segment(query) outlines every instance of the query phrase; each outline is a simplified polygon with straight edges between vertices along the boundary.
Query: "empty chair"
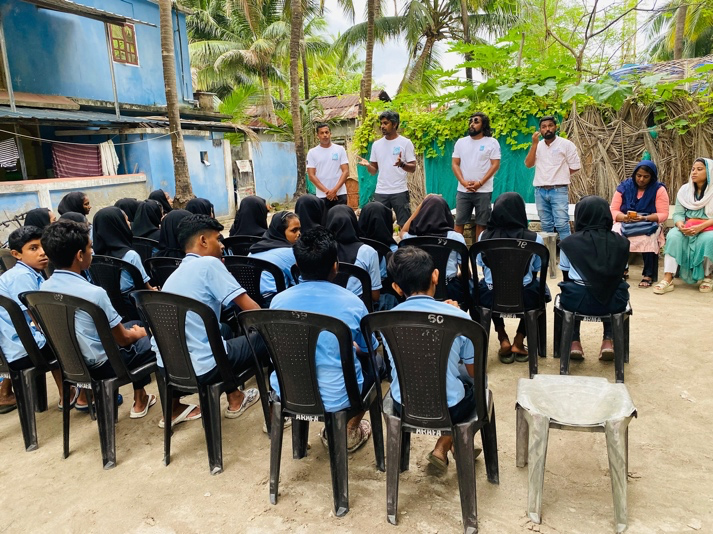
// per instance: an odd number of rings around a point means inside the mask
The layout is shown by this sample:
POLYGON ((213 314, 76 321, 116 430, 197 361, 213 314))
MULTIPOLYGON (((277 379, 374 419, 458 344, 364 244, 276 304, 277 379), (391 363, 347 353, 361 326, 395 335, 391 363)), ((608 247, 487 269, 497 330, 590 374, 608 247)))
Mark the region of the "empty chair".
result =
POLYGON ((460 492, 464 533, 477 533, 477 519, 474 438, 476 431, 481 430, 488 481, 499 484, 495 414, 492 392, 487 388, 486 375, 487 353, 487 336, 480 324, 464 318, 426 312, 404 311, 389 311, 370 314, 361 321, 365 337, 377 332, 382 336, 395 365, 401 400, 401 416, 396 413, 390 393, 384 399, 384 416, 387 428, 387 519, 392 525, 397 523, 399 473, 409 469, 410 433, 434 436, 453 435, 460 492), (466 337, 474 346, 474 382, 475 410, 464 422, 452 425, 447 398, 446 375, 453 343, 459 335, 466 337))
POLYGON ((153 256, 154 250, 158 250, 159 242, 155 240, 143 237, 134 236, 132 239, 132 247, 139 255, 141 259, 142 263, 144 263, 153 256))
POLYGON ((163 286, 168 278, 178 267, 181 263, 182 259, 169 257, 153 257, 144 261, 144 265, 154 284, 159 287, 163 286))
POLYGON ((260 284, 263 272, 269 273, 274 279, 277 293, 285 290, 285 279, 282 270, 274 264, 268 261, 257 258, 244 256, 226 256, 224 259, 225 266, 235 279, 246 291, 251 298, 263 308, 269 307, 269 301, 274 294, 264 295, 261 293, 260 284))
POLYGON ((17 260, 13 257, 9 248, 0 248, 0 269, 4 272, 10 270, 15 264, 17 260))
POLYGON ((228 237, 222 239, 222 241, 225 247, 225 254, 237 256, 246 256, 249 254, 249 250, 252 245, 260 241, 261 237, 246 235, 236 235, 228 237))
POLYGON ((372 297, 371 277, 367 271, 357 265, 345 263, 339 263, 337 275, 332 282, 342 287, 347 288, 350 278, 355 278, 360 282, 362 291, 360 297, 364 303, 368 311, 372 312, 374 308, 372 297))
POLYGON ((138 315, 134 306, 128 295, 131 290, 146 287, 140 272, 134 265, 120 259, 108 256, 94 255, 89 268, 89 272, 93 283, 103 288, 109 295, 112 305, 121 316, 124 322, 138 319, 138 315), (121 287, 122 272, 127 272, 131 278, 133 286, 130 291, 122 292, 121 287))

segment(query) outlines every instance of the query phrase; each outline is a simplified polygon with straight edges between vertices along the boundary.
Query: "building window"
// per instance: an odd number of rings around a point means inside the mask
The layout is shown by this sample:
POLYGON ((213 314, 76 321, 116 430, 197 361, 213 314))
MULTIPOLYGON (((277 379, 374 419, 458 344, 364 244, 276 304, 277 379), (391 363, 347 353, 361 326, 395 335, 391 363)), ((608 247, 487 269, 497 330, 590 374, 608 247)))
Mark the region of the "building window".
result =
POLYGON ((112 52, 114 61, 121 63, 138 66, 139 62, 134 25, 132 24, 121 25, 109 24, 109 31, 111 39, 112 52))

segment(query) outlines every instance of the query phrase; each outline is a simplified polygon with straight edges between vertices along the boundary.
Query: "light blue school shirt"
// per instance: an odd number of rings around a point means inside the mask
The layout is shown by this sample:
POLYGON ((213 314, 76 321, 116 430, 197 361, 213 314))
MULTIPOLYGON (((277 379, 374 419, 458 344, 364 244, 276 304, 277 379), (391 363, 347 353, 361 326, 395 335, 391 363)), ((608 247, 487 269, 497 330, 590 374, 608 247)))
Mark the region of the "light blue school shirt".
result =
MULTIPOLYGON (((307 280, 276 295, 271 302, 270 309, 295 310, 323 314, 343 321, 351 331, 352 339, 364 353, 368 351, 367 342, 364 338, 360 329, 360 320, 369 313, 362 301, 349 290, 327 281, 311 281, 307 280)), ((320 393, 325 410, 331 413, 350 407, 346 390, 337 339, 331 333, 322 332, 318 339, 315 357, 316 370, 320 393)), ((354 362, 357 380, 360 390, 364 381, 361 365, 354 350, 354 362)), ((279 397, 280 391, 276 374, 273 370, 269 382, 279 397)), ((371 342, 374 349, 379 345, 376 339, 373 335, 371 342)))
MULTIPOLYGON (((228 305, 237 297, 246 292, 229 272, 221 260, 212 256, 200 256, 189 252, 185 257, 177 269, 171 274, 162 288, 162 293, 172 293, 191 298, 209 306, 219 320, 222 307, 228 305)), ((217 365, 210 347, 204 323, 196 313, 188 312, 186 316, 185 334, 187 346, 196 375, 200 376, 209 372, 217 365)), ((152 347, 157 356, 157 365, 164 367, 155 339, 151 338, 152 347)), ((223 342, 227 352, 227 343, 223 342)))
MULTIPOLYGON (((457 268, 460 258, 458 252, 452 251, 447 262, 446 275, 449 279, 457 275, 457 268)), ((465 239, 462 234, 454 231, 449 231, 445 237, 459 242, 465 245, 465 239)), ((403 235, 402 240, 420 236, 411 235, 408 232, 403 235)))
MULTIPOLYGON (((386 257, 382 257, 380 261, 380 265, 379 263, 381 278, 383 279, 387 277, 388 275, 386 257)), ((396 252, 397 249, 398 251, 398 246, 394 244, 393 244, 389 246, 389 247, 392 252, 396 252)))
MULTIPOLYGON (((280 268, 284 274, 286 287, 289 287, 295 284, 291 272, 291 268, 296 262, 293 250, 290 246, 272 249, 254 254, 250 252, 249 256, 267 261, 280 268)), ((270 273, 264 271, 261 276, 260 286, 260 290, 263 295, 277 292, 275 281, 273 277, 270 273)))
MULTIPOLYGON (((151 279, 147 274, 141 261, 139 254, 133 250, 128 250, 124 256, 121 259, 137 267, 145 284, 151 279)), ((145 289, 143 288, 134 288, 133 280, 130 274, 126 271, 121 271, 120 288, 121 292, 127 292, 133 289, 145 289)))
MULTIPOLYGON (((381 275, 379 264, 378 254, 374 248, 364 243, 358 250, 354 265, 360 267, 370 274, 372 290, 379 290, 382 288, 381 275)), ((347 283, 347 289, 358 296, 362 296, 362 285, 356 278, 350 277, 347 283)))
MULTIPOLYGON (((528 285, 533 281, 533 272, 540 272, 541 268, 541 259, 538 255, 533 255, 530 262, 530 266, 528 271, 523 278, 523 287, 528 285)), ((490 268, 485 265, 481 258, 482 254, 478 254, 476 262, 483 270, 483 278, 489 289, 492 289, 492 274, 490 268)), ((541 236, 537 233, 536 242, 544 245, 544 242, 541 236)), ((479 242, 483 234, 481 233, 478 240, 479 242)))
POLYGON ((571 264, 568 259, 568 258, 562 249, 560 249, 560 261, 559 265, 561 271, 568 271, 569 279, 582 285, 585 285, 585 281, 582 277, 571 264))
MULTIPOLYGON (((24 313, 27 322, 38 347, 42 348, 45 343, 45 339, 41 332, 34 326, 25 306, 17 297, 22 292, 39 290, 44 280, 41 274, 19 260, 13 267, 0 276, 0 294, 11 299, 17 303, 24 313)), ((0 307, 0 347, 8 362, 13 362, 27 356, 27 351, 22 344, 8 313, 4 307, 0 307)))
MULTIPOLYGON (((463 383, 458 377, 460 376, 459 363, 474 364, 474 348, 470 340, 460 335, 455 339, 450 351, 446 372, 446 384, 447 402, 449 407, 455 406, 464 398, 465 392, 463 383)), ((404 302, 396 306, 392 311, 415 311, 436 313, 471 319, 468 314, 456 307, 436 300, 429 296, 423 295, 416 295, 410 297, 404 302)), ((385 341, 384 343, 385 349, 390 358, 392 371, 391 395, 394 400, 401 403, 400 387, 395 365, 385 341)))
MULTIPOLYGON (((78 274, 65 270, 55 270, 51 277, 43 284, 40 290, 50 292, 62 293, 84 299, 100 307, 104 311, 111 329, 121 324, 121 317, 113 307, 107 293, 103 288, 93 285, 78 274)), ((94 368, 103 364, 107 359, 103 346, 99 338, 94 322, 86 312, 78 310, 75 315, 75 328, 81 352, 88 367, 94 368)))

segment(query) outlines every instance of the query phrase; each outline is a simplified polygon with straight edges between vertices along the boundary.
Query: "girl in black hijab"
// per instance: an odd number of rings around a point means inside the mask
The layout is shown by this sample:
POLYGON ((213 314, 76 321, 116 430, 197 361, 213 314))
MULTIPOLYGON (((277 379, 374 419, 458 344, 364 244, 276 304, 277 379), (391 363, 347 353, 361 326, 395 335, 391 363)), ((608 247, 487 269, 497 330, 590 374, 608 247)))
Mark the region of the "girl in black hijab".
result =
POLYGON ((169 195, 165 192, 161 188, 150 193, 148 199, 158 202, 161 206, 165 215, 172 211, 171 201, 169 195))
MULTIPOLYGON (((384 205, 379 202, 368 202, 362 209, 358 221, 358 225, 362 235, 365 238, 374 240, 389 247, 392 252, 396 251, 398 246, 393 236, 393 224, 392 211, 384 205)), ((387 277, 386 261, 386 257, 381 257, 380 266, 382 280, 387 277)))
POLYGON ((88 223, 87 219, 83 214, 75 212, 70 211, 65 213, 60 216, 60 220, 69 220, 80 223, 86 224, 88 223))
POLYGON ((150 199, 140 203, 136 212, 136 216, 131 228, 133 236, 146 238, 158 241, 160 233, 159 227, 161 223, 162 215, 162 210, 161 205, 157 202, 150 199))
MULTIPOLYGON (((566 310, 589 315, 598 315, 623 312, 629 300, 628 285, 622 278, 628 266, 629 244, 628 239, 611 231, 613 224, 613 219, 607 201, 597 196, 586 196, 579 201, 575 207, 575 233, 560 242, 560 267, 563 272, 564 281, 559 284, 561 289, 560 304, 566 310)), ((603 340, 600 352, 600 360, 610 361, 614 358, 611 323, 605 321, 603 340)), ((583 360, 583 352, 580 340, 579 322, 576 321, 570 355, 571 359, 583 360)))
POLYGON ((208 200, 204 198, 195 198, 190 200, 187 204, 185 209, 193 214, 202 214, 214 218, 214 207, 212 203, 208 200))
POLYGON ((88 215, 91 210, 90 202, 87 196, 82 192, 71 192, 63 197, 58 206, 58 211, 60 215, 71 211, 83 214, 88 215))
POLYGON ((248 196, 242 199, 236 212, 234 222, 231 227, 229 233, 230 236, 243 235, 262 237, 268 228, 267 221, 268 208, 265 200, 257 196, 248 196))
POLYGON ((315 227, 324 225, 325 211, 325 205, 323 201, 314 195, 306 194, 299 197, 295 205, 295 211, 300 219, 303 234, 315 227))
MULTIPOLYGON (((544 244, 542 238, 534 232, 529 230, 524 199, 515 192, 500 194, 495 202, 486 228, 482 233, 479 240, 498 239, 515 239, 533 241, 544 244)), ((514 361, 523 362, 528 361, 528 352, 524 345, 524 341, 526 334, 526 326, 524 318, 520 320, 514 340, 512 345, 505 330, 504 320, 500 317, 493 317, 492 321, 500 343, 499 358, 502 363, 510 364, 514 361)), ((524 303, 527 310, 534 309, 539 306, 539 291, 540 283, 536 275, 541 269, 541 260, 539 256, 533 256, 530 262, 529 270, 523 278, 523 291, 524 303)), ((478 254, 477 263, 483 269, 483 278, 479 282, 479 302, 484 306, 490 308, 493 303, 492 278, 491 270, 478 254)), ((546 298, 549 302, 549 292, 546 288, 546 298)))
POLYGON ((36 208, 27 212, 24 223, 24 226, 34 226, 38 228, 43 229, 56 220, 56 218, 52 211, 46 208, 36 208))
POLYGON ((192 214, 186 210, 176 209, 167 214, 161 222, 159 237, 159 246, 155 257, 168 257, 181 259, 185 257, 185 253, 178 241, 178 226, 181 221, 192 214))
POLYGON ((139 200, 132 198, 124 198, 117 201, 114 206, 119 208, 128 216, 129 222, 133 223, 136 215, 137 210, 140 204, 139 200))

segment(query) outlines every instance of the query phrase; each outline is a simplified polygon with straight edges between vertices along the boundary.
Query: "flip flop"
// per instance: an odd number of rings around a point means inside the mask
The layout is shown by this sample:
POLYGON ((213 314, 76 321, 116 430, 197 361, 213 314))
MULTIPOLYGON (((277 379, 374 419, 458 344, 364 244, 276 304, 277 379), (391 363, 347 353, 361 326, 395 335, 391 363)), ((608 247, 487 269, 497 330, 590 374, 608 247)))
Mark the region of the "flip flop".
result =
POLYGON ((449 462, 447 458, 444 460, 438 457, 432 451, 428 453, 426 458, 430 465, 434 466, 439 472, 444 473, 446 472, 449 464, 449 462))
POLYGON ((577 349, 570 349, 570 360, 580 361, 584 359, 584 355, 583 350, 577 349))
MULTIPOLYGON (((70 409, 75 407, 78 398, 81 392, 81 388, 77 387, 75 387, 75 391, 74 395, 70 400, 70 409)), ((58 410, 63 411, 63 406, 61 400, 57 404, 58 410)))
POLYGON ((13 411, 17 408, 17 404, 13 404, 9 405, 6 405, 0 406, 0 414, 5 414, 13 411))
POLYGON ((512 364, 515 360, 515 356, 509 348, 505 350, 501 348, 498 352, 498 356, 501 363, 508 364, 512 364))
POLYGON ((157 400, 156 396, 152 394, 148 394, 148 401, 143 411, 139 412, 134 412, 134 406, 132 406, 130 413, 130 418, 135 419, 142 418, 146 416, 148 412, 150 407, 156 404, 157 400))
MULTIPOLYGON (((74 409, 80 412, 88 413, 89 409, 89 405, 77 405, 75 401, 75 404, 74 409)), ((123 403, 123 397, 121 394, 117 394, 117 406, 121 406, 123 403)))
POLYGON ((258 389, 254 388, 249 388, 244 391, 244 398, 238 410, 231 410, 228 408, 226 408, 225 413, 225 417, 230 419, 234 419, 239 417, 243 415, 249 407, 250 407, 258 401, 260 397, 258 389))
POLYGON ((639 284, 638 285, 639 288, 649 288, 652 286, 653 282, 654 281, 650 278, 646 277, 647 278, 642 278, 639 284))
MULTIPOLYGON (((521 353, 513 352, 514 357, 515 361, 522 363, 523 362, 528 362, 529 360, 529 354, 528 352, 525 353, 521 353)), ((524 349, 527 351, 528 349, 527 345, 524 345, 524 349)))
MULTIPOLYGON (((188 415, 198 406, 192 404, 187 406, 185 410, 174 419, 172 421, 172 427, 177 425, 186 421, 190 421, 195 420, 201 418, 202 414, 200 413, 196 415, 192 416, 188 415)), ((159 421, 159 428, 163 428, 166 426, 163 419, 159 421)))

